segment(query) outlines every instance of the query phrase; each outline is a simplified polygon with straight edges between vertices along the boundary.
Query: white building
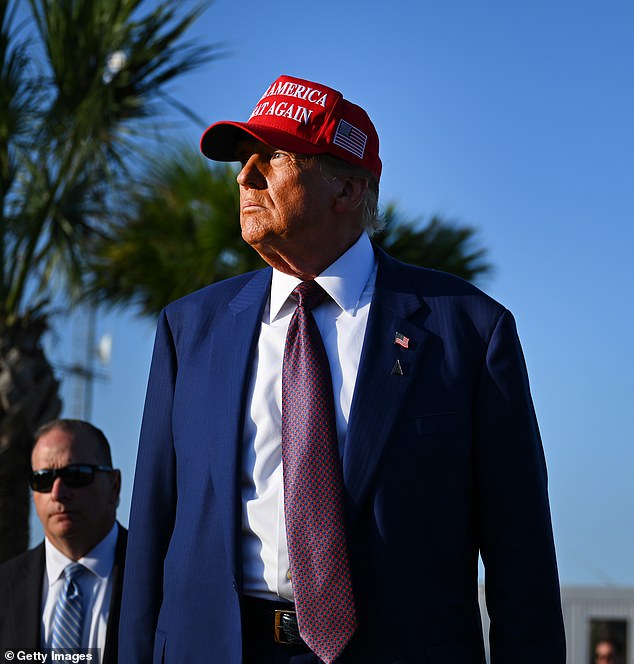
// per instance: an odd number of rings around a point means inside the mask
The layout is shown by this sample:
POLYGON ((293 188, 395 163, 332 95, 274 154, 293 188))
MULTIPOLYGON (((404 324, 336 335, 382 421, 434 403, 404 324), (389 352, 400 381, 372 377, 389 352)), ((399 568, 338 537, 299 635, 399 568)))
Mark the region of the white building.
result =
MULTIPOLYGON (((567 664, 594 664, 594 646, 598 640, 609 639, 619 644, 622 649, 621 660, 616 664, 634 664, 634 587, 563 586, 561 590, 562 594, 562 604, 567 644, 567 664)), ((480 586, 480 602, 483 609, 483 630, 488 635, 489 622, 484 607, 484 588, 480 586)))

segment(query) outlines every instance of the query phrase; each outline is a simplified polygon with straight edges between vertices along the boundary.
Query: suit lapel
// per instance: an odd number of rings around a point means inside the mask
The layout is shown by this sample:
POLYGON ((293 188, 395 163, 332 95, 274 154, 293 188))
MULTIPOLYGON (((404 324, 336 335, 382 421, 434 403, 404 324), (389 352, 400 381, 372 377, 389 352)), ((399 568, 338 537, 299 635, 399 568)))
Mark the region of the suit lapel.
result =
POLYGON ((421 359, 427 334, 423 328, 408 319, 425 306, 408 282, 406 269, 377 249, 378 268, 375 291, 370 311, 352 404, 343 460, 344 485, 346 489, 347 511, 350 522, 354 521, 363 502, 370 482, 376 470, 407 395, 421 359), (395 343, 396 332, 406 337, 407 349, 395 343))
MULTIPOLYGON (((428 332, 410 319, 427 307, 409 282, 407 269, 377 249, 378 270, 377 280, 366 332, 351 410, 343 459, 343 469, 348 515, 353 522, 361 506, 419 366, 428 332), (397 331, 409 339, 407 350, 394 343, 397 331), (393 371, 398 359, 401 372, 393 371)), ((266 269, 256 273, 229 303, 229 316, 214 332, 210 352, 214 359, 209 380, 213 387, 214 402, 210 427, 214 440, 226 442, 222 445, 210 444, 210 466, 217 495, 227 516, 227 559, 234 561, 236 578, 240 579, 239 528, 241 513, 240 487, 239 483, 245 400, 264 306, 269 292, 272 270, 266 269)))
POLYGON ((212 386, 213 404, 210 425, 213 441, 222 441, 222 444, 210 444, 210 467, 218 499, 224 502, 222 509, 227 518, 226 524, 228 536, 226 542, 228 559, 234 561, 234 575, 241 580, 241 569, 238 541, 241 516, 240 470, 245 401, 253 362, 253 352, 258 339, 263 310, 269 292, 272 270, 264 269, 256 273, 229 303, 229 314, 214 331, 211 351, 213 359, 209 381, 212 386))
POLYGON ((118 660, 118 654, 117 649, 121 599, 123 575, 127 537, 127 532, 121 525, 117 523, 118 531, 118 535, 115 552, 115 556, 112 574, 112 590, 108 616, 108 622, 102 664, 115 664, 118 660))
POLYGON ((40 623, 43 579, 45 572, 45 563, 44 542, 24 556, 22 566, 17 570, 14 586, 16 590, 11 597, 4 599, 11 602, 13 606, 9 613, 14 624, 13 633, 15 640, 22 648, 38 648, 40 644, 40 623))

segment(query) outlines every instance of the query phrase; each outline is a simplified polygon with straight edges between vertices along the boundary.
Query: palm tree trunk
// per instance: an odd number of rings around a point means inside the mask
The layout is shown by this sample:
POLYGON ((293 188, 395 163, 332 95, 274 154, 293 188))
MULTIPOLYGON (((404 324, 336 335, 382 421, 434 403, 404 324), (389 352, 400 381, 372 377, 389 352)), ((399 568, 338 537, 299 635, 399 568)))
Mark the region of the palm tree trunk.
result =
POLYGON ((46 328, 46 318, 21 318, 12 322, 0 321, 0 563, 27 549, 29 542, 29 522, 30 500, 28 485, 28 474, 30 470, 30 453, 34 432, 38 426, 58 415, 62 407, 58 392, 59 385, 41 346, 41 338, 46 328))

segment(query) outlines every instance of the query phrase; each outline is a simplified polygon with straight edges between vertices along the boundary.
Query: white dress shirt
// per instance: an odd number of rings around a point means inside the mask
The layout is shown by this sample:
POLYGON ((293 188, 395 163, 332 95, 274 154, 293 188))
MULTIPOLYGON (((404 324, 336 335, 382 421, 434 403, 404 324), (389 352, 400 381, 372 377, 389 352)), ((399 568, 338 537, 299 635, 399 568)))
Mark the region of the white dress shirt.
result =
MULTIPOLYGON (((284 516, 281 441, 282 371, 284 345, 289 323, 297 303, 290 295, 301 280, 273 269, 270 297, 263 315, 247 402, 244 432, 242 474, 242 500, 244 593, 268 599, 293 599, 284 516)), ((368 236, 363 232, 358 241, 315 279, 330 297, 312 312, 325 346, 332 377, 339 447, 343 448, 376 274, 376 260, 368 236)))
MULTIPOLYGON (((100 658, 103 658, 112 588, 112 572, 118 535, 118 527, 116 522, 110 532, 85 556, 78 560, 87 570, 77 578, 82 598, 84 618, 82 633, 82 648, 100 648, 100 658)), ((42 641, 46 648, 51 648, 52 631, 55 609, 59 596, 65 585, 64 568, 73 562, 55 547, 49 540, 45 538, 46 573, 43 580, 42 619, 41 631, 42 641)))

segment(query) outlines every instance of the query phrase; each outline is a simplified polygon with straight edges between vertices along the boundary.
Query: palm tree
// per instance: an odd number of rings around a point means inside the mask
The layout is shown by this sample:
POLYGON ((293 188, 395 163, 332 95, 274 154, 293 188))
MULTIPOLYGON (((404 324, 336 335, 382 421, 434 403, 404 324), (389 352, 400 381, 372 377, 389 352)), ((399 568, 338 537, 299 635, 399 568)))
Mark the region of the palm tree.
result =
POLYGON ((105 221, 124 205, 128 190, 126 177, 135 166, 135 157, 148 155, 147 146, 158 133, 158 120, 170 99, 168 84, 218 54, 217 45, 198 46, 184 40, 184 34, 204 9, 203 5, 184 10, 182 1, 166 0, 157 4, 141 0, 29 0, 30 15, 25 19, 18 16, 18 0, 0 2, 0 302, 0 562, 28 546, 28 490, 29 452, 34 428, 60 411, 57 382, 40 343, 49 322, 51 301, 60 290, 71 297, 80 292, 89 250, 95 236, 104 231, 105 221))
POLYGON ((97 238, 91 254, 95 259, 91 267, 91 281, 86 296, 111 305, 134 305, 142 315, 156 315, 168 302, 208 284, 264 265, 258 255, 241 240, 239 219, 238 194, 235 168, 224 164, 212 165, 192 147, 177 148, 162 163, 150 171, 145 182, 137 186, 133 204, 112 223, 107 234, 97 238))
MULTIPOLYGON (((235 167, 229 165, 211 164, 192 147, 179 147, 137 189, 133 205, 111 225, 109 231, 97 239, 90 253, 96 260, 92 263, 87 295, 100 302, 121 306, 134 305, 142 315, 155 315, 170 301, 215 281, 263 266, 262 259, 241 239, 235 167)), ((405 220, 394 205, 390 203, 384 213, 386 229, 372 239, 396 257, 411 263, 448 271, 469 280, 474 280, 490 272, 492 267, 485 261, 485 250, 475 246, 475 229, 449 223, 435 216, 425 227, 419 220, 405 220)))
POLYGON ((475 228, 455 222, 451 222, 435 215, 424 226, 419 218, 405 219, 394 204, 390 202, 384 212, 385 230, 374 238, 375 243, 385 249, 392 255, 405 262, 448 272, 470 281, 478 281, 493 272, 493 266, 486 261, 486 249, 477 245, 477 232, 475 228))

